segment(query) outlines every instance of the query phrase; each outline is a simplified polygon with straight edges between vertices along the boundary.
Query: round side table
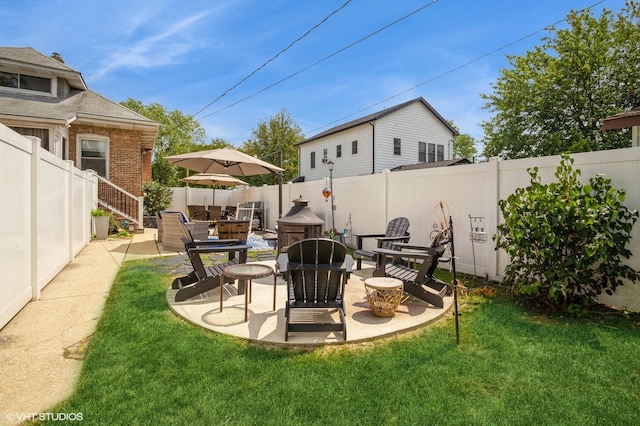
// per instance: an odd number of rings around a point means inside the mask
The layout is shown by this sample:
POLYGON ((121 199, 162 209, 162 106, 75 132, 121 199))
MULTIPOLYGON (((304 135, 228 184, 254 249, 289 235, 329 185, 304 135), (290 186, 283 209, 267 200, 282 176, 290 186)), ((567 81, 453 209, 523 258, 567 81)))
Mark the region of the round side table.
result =
POLYGON ((403 282, 397 279, 386 277, 375 277, 364 280, 365 290, 371 309, 376 316, 389 317, 394 316, 397 308, 401 301, 403 294, 403 282))
POLYGON ((247 322, 248 318, 248 305, 251 301, 252 284, 252 280, 255 279, 267 277, 273 274, 274 280, 274 285, 273 290, 274 294, 273 301, 273 309, 275 312, 276 296, 276 275, 272 267, 266 265, 245 263, 228 266, 220 276, 220 312, 222 312, 223 304, 223 291, 224 277, 228 277, 234 279, 249 280, 249 284, 248 289, 245 289, 245 312, 244 321, 247 322))

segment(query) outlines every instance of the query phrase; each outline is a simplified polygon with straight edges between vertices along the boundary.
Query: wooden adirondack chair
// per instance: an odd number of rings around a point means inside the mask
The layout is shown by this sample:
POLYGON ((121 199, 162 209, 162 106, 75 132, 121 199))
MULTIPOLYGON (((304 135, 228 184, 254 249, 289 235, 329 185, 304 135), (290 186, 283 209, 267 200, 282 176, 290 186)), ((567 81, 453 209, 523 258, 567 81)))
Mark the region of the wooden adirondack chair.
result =
POLYGON ((220 286, 220 277, 227 266, 240 263, 246 263, 248 251, 251 247, 247 245, 238 244, 238 240, 208 240, 202 241, 194 240, 189 230, 185 227, 185 233, 187 236, 182 238, 185 250, 189 258, 193 268, 192 272, 185 276, 176 278, 172 283, 172 289, 178 289, 175 298, 176 302, 180 302, 220 286), (212 253, 228 253, 228 260, 224 262, 205 267, 200 255, 212 253), (239 258, 236 258, 236 253, 239 253, 239 258))
POLYGON ((363 250, 363 238, 377 238, 377 249, 392 249, 394 243, 400 242, 405 243, 409 242, 410 235, 408 231, 409 225, 409 220, 405 217, 399 217, 389 221, 385 234, 354 234, 357 238, 357 248, 354 253, 354 256, 357 260, 356 270, 361 270, 361 263, 363 259, 375 261, 377 256, 375 252, 367 251, 363 250))
POLYGON ((403 243, 394 244, 394 249, 373 249, 378 254, 377 267, 372 276, 386 276, 402 280, 404 284, 404 291, 439 308, 443 308, 444 304, 443 298, 451 286, 433 275, 439 263, 449 262, 449 258, 443 258, 449 239, 445 230, 444 234, 440 233, 433 238, 431 247, 420 246, 403 243), (421 267, 414 269, 409 266, 413 262, 419 262, 421 267))
POLYGON ((287 250, 278 257, 277 268, 286 278, 288 289, 288 298, 285 310, 285 342, 290 332, 342 331, 344 340, 347 340, 345 310, 343 296, 348 274, 352 268, 353 260, 346 252, 346 247, 339 242, 329 239, 312 238, 296 242, 290 245, 287 250), (338 311, 340 321, 330 321, 317 310, 338 311), (300 320, 292 318, 292 311, 301 316, 300 320))

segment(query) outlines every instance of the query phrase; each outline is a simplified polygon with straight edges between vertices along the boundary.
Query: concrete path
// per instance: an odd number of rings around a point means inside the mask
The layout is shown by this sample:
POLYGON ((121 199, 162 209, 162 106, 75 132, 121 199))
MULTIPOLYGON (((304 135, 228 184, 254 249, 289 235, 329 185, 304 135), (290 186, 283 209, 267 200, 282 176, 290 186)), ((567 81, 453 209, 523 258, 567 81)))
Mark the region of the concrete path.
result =
POLYGON ((0 332, 0 425, 15 425, 47 409, 70 396, 74 389, 80 374, 85 343, 94 332, 116 274, 125 259, 159 255, 155 240, 155 230, 146 230, 145 234, 136 234, 132 240, 114 240, 92 241, 80 252, 73 263, 66 266, 56 278, 42 290, 41 300, 28 303, 0 332))

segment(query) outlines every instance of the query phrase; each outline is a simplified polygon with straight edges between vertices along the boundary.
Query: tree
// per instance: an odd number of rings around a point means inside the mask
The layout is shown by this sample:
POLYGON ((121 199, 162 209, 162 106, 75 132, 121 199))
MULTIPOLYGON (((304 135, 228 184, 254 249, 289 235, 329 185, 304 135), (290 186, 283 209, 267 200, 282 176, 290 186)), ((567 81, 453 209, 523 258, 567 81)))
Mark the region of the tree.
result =
POLYGON ((590 178, 586 186, 577 181, 581 171, 572 169, 573 159, 564 154, 555 174, 557 181, 547 185, 542 184, 536 167, 528 170, 531 177, 530 186, 526 188, 519 188, 505 200, 500 200, 499 205, 505 221, 498 226, 498 233, 493 237, 496 242, 496 247, 504 249, 510 257, 510 263, 505 269, 504 283, 517 295, 538 300, 563 311, 582 313, 602 293, 612 294, 618 286, 623 284, 622 278, 635 282, 640 278, 640 274, 629 266, 623 264, 623 259, 629 259, 632 254, 626 247, 631 238, 631 231, 638 218, 638 212, 624 207, 625 191, 613 188, 610 180, 601 175, 590 178))
POLYGON ((173 187, 183 185, 180 181, 187 173, 185 169, 170 165, 164 158, 166 156, 207 149, 204 143, 206 135, 204 130, 198 121, 191 116, 184 114, 178 110, 168 111, 161 105, 156 102, 146 106, 139 101, 130 98, 120 104, 150 119, 160 123, 160 126, 154 147, 152 165, 152 176, 154 180, 165 186, 173 187))
POLYGON ((457 159, 464 158, 469 159, 473 159, 477 154, 477 150, 475 146, 476 141, 473 137, 467 134, 461 134, 459 129, 452 120, 448 120, 449 124, 457 131, 458 135, 453 138, 454 141, 453 146, 453 158, 457 159))
MULTIPOLYGON (((301 129, 284 109, 283 109, 267 121, 263 120, 259 122, 257 128, 253 130, 251 138, 243 143, 240 150, 275 165, 279 166, 279 155, 278 151, 282 151, 284 172, 283 178, 285 182, 298 176, 298 149, 295 145, 305 139, 301 129)), ((273 175, 244 176, 243 179, 255 186, 259 186, 263 184, 277 184, 277 178, 273 175)))
POLYGON ((483 155, 487 157, 519 158, 558 154, 564 152, 579 152, 618 148, 629 146, 628 130, 604 133, 600 127, 603 118, 640 105, 640 48, 640 4, 628 0, 625 8, 616 15, 605 8, 599 18, 592 16, 590 11, 572 12, 567 16, 568 29, 550 28, 552 35, 542 39, 542 45, 522 56, 508 56, 510 68, 501 70, 501 75, 492 86, 493 93, 480 95, 487 101, 483 107, 496 115, 482 124, 485 133, 483 155))

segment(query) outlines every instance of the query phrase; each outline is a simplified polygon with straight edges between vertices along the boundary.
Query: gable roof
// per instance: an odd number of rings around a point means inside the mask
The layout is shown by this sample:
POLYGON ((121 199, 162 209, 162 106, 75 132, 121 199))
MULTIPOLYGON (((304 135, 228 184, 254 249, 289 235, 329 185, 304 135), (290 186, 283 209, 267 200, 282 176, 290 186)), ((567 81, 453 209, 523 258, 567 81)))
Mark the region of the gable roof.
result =
POLYGON ((343 131, 382 118, 410 105, 417 102, 422 104, 452 132, 454 136, 459 134, 423 97, 420 97, 415 99, 399 104, 351 121, 337 126, 311 137, 297 144, 297 145, 301 145, 323 137, 343 131))
POLYGON ((88 89, 78 72, 57 60, 48 57, 30 48, 22 48, 0 47, 0 63, 3 69, 14 69, 19 72, 36 72, 40 74, 57 76, 66 79, 72 88, 65 98, 41 96, 26 96, 20 93, 2 92, 0 96, 0 118, 64 125, 72 123, 92 125, 104 125, 116 128, 141 130, 141 141, 144 148, 153 148, 159 124, 139 114, 88 89))

